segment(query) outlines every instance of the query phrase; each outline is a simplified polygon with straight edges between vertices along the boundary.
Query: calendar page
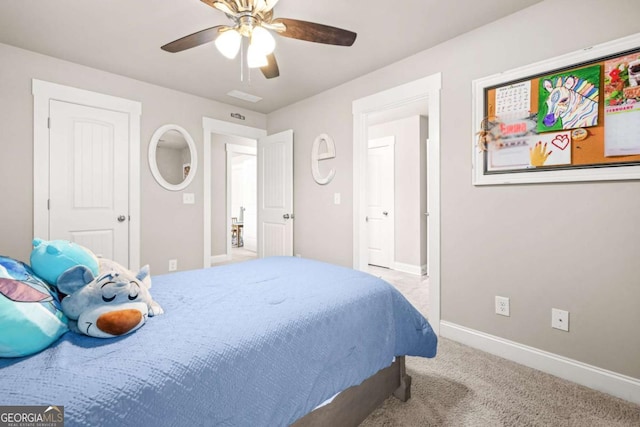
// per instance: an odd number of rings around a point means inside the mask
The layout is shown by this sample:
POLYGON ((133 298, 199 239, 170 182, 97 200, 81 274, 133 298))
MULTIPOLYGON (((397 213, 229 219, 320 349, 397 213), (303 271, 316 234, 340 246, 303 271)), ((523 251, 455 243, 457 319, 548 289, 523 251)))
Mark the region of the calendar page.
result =
POLYGON ((500 117, 505 116, 511 117, 519 113, 522 115, 527 115, 530 109, 531 91, 531 82, 522 82, 519 83, 501 87, 496 89, 496 115, 500 117))

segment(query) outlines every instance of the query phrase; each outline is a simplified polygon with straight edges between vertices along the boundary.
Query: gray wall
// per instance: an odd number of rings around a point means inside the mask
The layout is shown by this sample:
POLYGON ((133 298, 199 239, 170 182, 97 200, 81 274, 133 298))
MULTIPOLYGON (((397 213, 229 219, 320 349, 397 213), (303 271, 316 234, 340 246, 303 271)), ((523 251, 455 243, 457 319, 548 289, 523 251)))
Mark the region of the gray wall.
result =
POLYGON ((313 97, 267 115, 269 134, 292 126, 295 134, 295 252, 344 265, 352 265, 352 100, 442 71, 441 112, 441 316, 445 320, 640 379, 640 335, 637 330, 640 323, 640 264, 637 259, 639 245, 640 181, 537 185, 474 187, 471 182, 471 84, 473 80, 638 32, 640 4, 637 0, 549 0, 313 97), (336 177, 328 187, 316 186, 311 179, 308 159, 310 146, 317 133, 329 133, 337 144, 336 177), (571 333, 566 333, 549 328, 552 306, 571 311, 571 333), (494 315, 494 295, 511 297, 511 318, 494 315), (342 206, 331 205, 331 192, 342 192, 342 206), (541 218, 556 218, 542 224, 541 218))
MULTIPOLYGON (((326 95, 321 95, 283 109, 269 116, 268 133, 272 134, 288 129, 294 129, 294 253, 306 257, 347 266, 352 266, 352 225, 353 217, 352 146, 351 99, 348 94, 344 97, 339 96, 339 101, 332 105, 334 97, 330 95, 324 100, 326 95), (311 170, 311 149, 316 136, 326 133, 333 138, 336 149, 336 158, 320 162, 321 173, 325 174, 332 167, 336 172, 332 181, 325 185, 319 185, 314 181, 311 170), (341 204, 334 205, 334 193, 341 193, 341 204)), ((338 90, 329 93, 343 93, 338 90)))
POLYGON ((203 139, 202 116, 231 121, 230 112, 239 112, 247 118, 241 124, 261 128, 266 128, 266 116, 261 114, 190 95, 5 45, 0 44, 0 160, 2 206, 0 213, 0 253, 28 262, 33 234, 33 100, 31 90, 32 78, 43 80, 142 102, 141 131, 141 264, 150 263, 152 274, 167 272, 169 259, 177 257, 179 270, 201 268, 203 261, 203 158, 202 153, 203 139), (147 161, 147 151, 151 136, 158 127, 169 123, 178 124, 186 129, 194 139, 199 156, 197 177, 183 192, 195 193, 195 205, 182 204, 182 192, 170 192, 158 186, 151 174, 147 161))

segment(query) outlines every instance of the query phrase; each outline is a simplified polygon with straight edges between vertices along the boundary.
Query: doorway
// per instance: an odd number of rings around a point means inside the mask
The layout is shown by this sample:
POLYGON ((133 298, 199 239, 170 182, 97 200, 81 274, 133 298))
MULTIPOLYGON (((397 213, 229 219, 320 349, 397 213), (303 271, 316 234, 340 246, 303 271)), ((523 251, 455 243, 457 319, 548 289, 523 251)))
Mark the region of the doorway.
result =
POLYGON ((426 143, 428 132, 428 105, 422 101, 416 101, 397 108, 369 115, 368 121, 367 202, 368 206, 367 237, 369 243, 368 264, 379 266, 419 276, 427 274, 427 206, 427 182, 426 143), (381 254, 386 261, 381 263, 381 254), (379 209, 374 205, 380 203, 379 209))
POLYGON ((231 252, 231 261, 246 260, 257 257, 257 176, 256 141, 247 139, 247 145, 226 144, 227 168, 227 174, 228 214, 231 218, 231 234, 226 238, 230 238, 231 252))
POLYGON ((417 102, 427 106, 428 112, 428 121, 427 125, 429 141, 426 145, 427 195, 426 205, 427 228, 426 249, 428 255, 429 275, 428 286, 429 304, 428 318, 435 332, 439 335, 440 323, 440 148, 440 103, 441 73, 433 75, 354 101, 352 106, 354 135, 353 154, 353 179, 354 183, 353 200, 353 268, 365 271, 368 265, 366 210, 367 206, 366 195, 368 142, 369 125, 372 119, 378 115, 394 111, 400 111, 405 107, 417 102))
MULTIPOLYGON (((257 257, 262 257, 274 255, 293 255, 293 130, 287 130, 267 136, 265 130, 203 117, 204 142, 203 146, 204 164, 204 198, 203 202, 204 236, 203 264, 205 268, 211 266, 212 262, 225 262, 231 260, 231 238, 227 237, 228 247, 219 255, 212 257, 212 224, 226 223, 226 227, 216 235, 230 235, 232 228, 231 212, 224 213, 217 220, 213 221, 212 187, 218 186, 226 187, 226 172, 221 176, 217 174, 216 179, 212 179, 212 171, 226 171, 225 165, 212 165, 212 159, 225 159, 224 154, 212 157, 212 148, 224 149, 226 137, 235 138, 249 138, 257 141, 256 159, 257 167, 257 257)), ((231 202, 227 199, 226 205, 230 210, 231 202)), ((224 190, 219 189, 216 194, 224 194, 224 190)), ((220 205, 220 198, 217 198, 215 206, 220 205)), ((230 193, 226 192, 228 199, 230 193)))

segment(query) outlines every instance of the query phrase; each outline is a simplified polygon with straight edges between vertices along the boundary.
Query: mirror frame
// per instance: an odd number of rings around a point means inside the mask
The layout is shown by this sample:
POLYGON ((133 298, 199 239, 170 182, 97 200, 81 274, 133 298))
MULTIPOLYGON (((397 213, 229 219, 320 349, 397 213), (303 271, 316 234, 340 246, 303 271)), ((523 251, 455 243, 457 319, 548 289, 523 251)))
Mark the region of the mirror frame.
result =
POLYGON ((196 147, 193 139, 187 131, 179 125, 173 124, 166 124, 157 129, 152 136, 149 146, 148 153, 148 160, 152 175, 157 182, 164 188, 171 191, 179 191, 185 189, 193 180, 197 171, 197 165, 198 163, 196 147), (187 143, 190 152, 191 160, 191 167, 188 175, 180 184, 171 184, 164 179, 158 168, 156 158, 156 151, 159 142, 164 133, 171 130, 178 131, 184 138, 187 143))

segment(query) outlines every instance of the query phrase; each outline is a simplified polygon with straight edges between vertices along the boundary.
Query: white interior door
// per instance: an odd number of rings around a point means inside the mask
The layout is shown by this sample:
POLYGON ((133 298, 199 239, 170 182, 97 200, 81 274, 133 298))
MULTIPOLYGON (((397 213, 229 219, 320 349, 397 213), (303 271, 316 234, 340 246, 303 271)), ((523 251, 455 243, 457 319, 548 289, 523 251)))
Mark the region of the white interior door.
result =
POLYGON ((115 260, 125 266, 129 265, 129 207, 128 203, 129 195, 129 131, 128 114, 52 100, 50 104, 50 181, 49 204, 49 239, 63 239, 70 240, 89 248, 99 256, 115 260))
POLYGON ((258 177, 258 257, 277 256, 293 256, 293 130, 288 130, 280 133, 258 139, 257 169, 258 177))
POLYGON ((395 250, 394 239, 394 137, 386 137, 369 141, 368 151, 367 178, 367 221, 368 243, 368 264, 391 268, 393 263, 395 250))

